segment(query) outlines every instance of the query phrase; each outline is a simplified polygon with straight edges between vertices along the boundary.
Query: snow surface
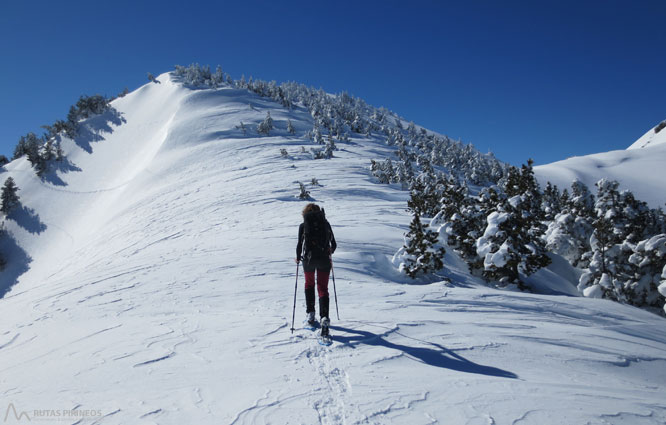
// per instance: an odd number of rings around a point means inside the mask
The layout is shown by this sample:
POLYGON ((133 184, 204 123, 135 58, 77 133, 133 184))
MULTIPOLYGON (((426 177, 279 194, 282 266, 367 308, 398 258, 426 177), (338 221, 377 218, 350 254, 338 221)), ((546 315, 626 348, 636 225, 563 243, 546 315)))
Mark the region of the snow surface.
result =
POLYGON ((654 131, 659 127, 655 126, 649 130, 635 142, 626 149, 638 149, 655 146, 655 145, 666 144, 666 131, 661 130, 657 132, 654 131))
POLYGON ((666 192, 663 185, 666 180, 666 129, 655 133, 654 126, 625 150, 618 150, 571 158, 549 164, 534 167, 534 172, 543 188, 548 181, 558 186, 560 190, 566 188, 571 192, 571 183, 576 179, 586 184, 592 193, 596 194, 595 183, 603 178, 616 180, 620 182, 620 190, 630 189, 638 199, 647 202, 652 208, 663 207, 666 202, 666 192))
MULTIPOLYGON (((10 269, 1 276, 0 290, 17 281, 0 301, 0 415, 11 405, 41 422, 80 423, 240 424, 244 423, 559 424, 663 424, 666 420, 666 330, 663 317, 605 300, 490 290, 468 275, 465 265, 447 252, 447 281, 413 286, 390 265, 390 258, 400 246, 410 218, 405 210, 407 194, 393 186, 375 184, 368 174, 369 159, 389 154, 393 150, 377 142, 356 138, 340 144, 333 160, 313 160, 300 149, 311 144, 286 133, 286 119, 291 119, 300 135, 312 126, 311 116, 302 108, 290 111, 241 89, 189 90, 162 74, 159 84, 150 83, 112 103, 121 116, 96 117, 86 122, 91 134, 64 146, 70 162, 41 182, 23 158, 10 163, 5 174, 16 179, 23 207, 6 225, 19 244, 9 255, 10 269), (325 207, 339 246, 334 257, 340 320, 332 317, 333 346, 321 347, 311 331, 290 332, 295 276, 294 252, 301 208, 296 181, 308 182, 315 176, 322 186, 309 188, 315 201, 325 207), (35 417, 35 410, 91 410, 94 417, 35 417), (261 138, 253 130, 269 109, 277 130, 261 138), (241 120, 250 128, 246 137, 235 127, 241 120), (291 158, 280 157, 280 148, 287 149, 291 158)), ((298 281, 297 327, 304 317, 302 271, 298 281)))
POLYGON ((572 158, 534 167, 535 174, 541 186, 545 187, 547 181, 557 185, 560 190, 567 188, 571 193, 571 183, 577 179, 586 184, 592 193, 596 194, 595 182, 603 178, 613 179, 620 182, 620 190, 628 189, 632 191, 637 199, 647 202, 652 208, 663 207, 666 202, 666 192, 663 185, 666 180, 666 143, 654 143, 641 149, 618 150, 572 158))

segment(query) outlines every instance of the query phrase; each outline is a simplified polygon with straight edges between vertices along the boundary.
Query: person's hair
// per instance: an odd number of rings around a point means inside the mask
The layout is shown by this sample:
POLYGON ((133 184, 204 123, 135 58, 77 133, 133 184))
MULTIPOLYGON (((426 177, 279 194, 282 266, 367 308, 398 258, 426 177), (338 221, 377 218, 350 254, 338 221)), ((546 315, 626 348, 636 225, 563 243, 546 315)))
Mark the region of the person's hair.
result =
POLYGON ((320 207, 317 205, 313 203, 308 203, 303 210, 302 215, 304 216, 308 213, 315 211, 320 211, 320 207))

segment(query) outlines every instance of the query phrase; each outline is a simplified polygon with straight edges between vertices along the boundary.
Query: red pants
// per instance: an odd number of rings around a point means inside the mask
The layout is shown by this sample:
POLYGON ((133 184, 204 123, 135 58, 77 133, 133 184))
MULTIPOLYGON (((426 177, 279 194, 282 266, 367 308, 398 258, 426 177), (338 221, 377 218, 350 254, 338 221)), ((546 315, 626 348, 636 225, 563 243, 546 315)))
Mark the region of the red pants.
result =
MULTIPOLYGON (((328 297, 328 289, 329 271, 325 271, 317 269, 316 271, 317 277, 317 289, 319 298, 324 297, 328 297)), ((313 271, 311 272, 304 272, 305 276, 305 289, 314 288, 315 284, 315 272, 313 271)))

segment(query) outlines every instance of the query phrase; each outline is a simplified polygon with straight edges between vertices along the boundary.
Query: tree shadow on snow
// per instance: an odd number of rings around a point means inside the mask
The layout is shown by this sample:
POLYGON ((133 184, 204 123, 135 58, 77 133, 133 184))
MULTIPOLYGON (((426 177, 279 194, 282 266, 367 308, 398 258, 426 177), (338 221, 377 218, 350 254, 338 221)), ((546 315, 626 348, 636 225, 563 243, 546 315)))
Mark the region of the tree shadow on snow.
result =
POLYGON ((126 120, 121 113, 111 106, 106 112, 88 119, 79 125, 78 134, 74 141, 80 147, 88 153, 92 153, 92 143, 104 140, 103 133, 112 133, 113 131, 112 123, 115 126, 119 126, 126 122, 126 120))
POLYGON ((4 297, 11 287, 17 283, 19 277, 29 269, 29 265, 32 260, 20 246, 19 247, 14 238, 8 232, 1 232, 0 237, 0 254, 6 263, 5 267, 0 273, 0 299, 4 297))
POLYGON ((29 208, 23 205, 20 206, 14 209, 8 214, 7 218, 13 220, 21 227, 27 231, 34 234, 39 234, 48 228, 40 219, 38 214, 36 214, 34 209, 29 208))
POLYGON ((384 338, 395 330, 390 330, 382 334, 375 334, 371 332, 358 330, 337 326, 331 326, 331 329, 337 330, 356 335, 350 336, 342 336, 334 335, 333 340, 354 348, 361 344, 376 346, 381 346, 400 351, 412 358, 422 363, 433 366, 461 372, 479 374, 483 375, 515 379, 519 377, 515 374, 498 368, 482 365, 472 362, 436 343, 428 342, 433 348, 423 347, 415 347, 393 343, 384 338))
POLYGON ((42 180, 56 186, 67 186, 67 183, 61 179, 57 172, 64 174, 71 172, 81 172, 82 170, 68 159, 69 158, 65 158, 61 161, 54 161, 50 166, 49 171, 42 176, 42 180))

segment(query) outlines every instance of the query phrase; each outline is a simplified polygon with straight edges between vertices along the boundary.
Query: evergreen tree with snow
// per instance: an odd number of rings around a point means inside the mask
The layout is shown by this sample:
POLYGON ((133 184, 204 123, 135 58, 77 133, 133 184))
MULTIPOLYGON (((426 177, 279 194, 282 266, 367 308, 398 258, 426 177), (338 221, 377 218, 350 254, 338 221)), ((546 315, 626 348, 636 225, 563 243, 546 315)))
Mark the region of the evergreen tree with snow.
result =
POLYGON ((437 271, 443 269, 443 258, 445 254, 445 250, 442 246, 438 246, 438 234, 430 229, 421 222, 421 212, 423 211, 424 203, 421 193, 416 189, 412 189, 410 200, 408 202, 409 209, 412 213, 413 217, 409 227, 409 231, 405 236, 405 244, 396 255, 402 260, 399 266, 399 270, 414 279, 421 275, 426 275, 437 271))
POLYGON ((379 183, 389 184, 390 183, 395 183, 399 181, 396 171, 390 158, 388 158, 382 162, 378 162, 374 160, 371 160, 371 168, 370 166, 371 174, 378 179, 379 183))
MULTIPOLYGON (((632 267, 631 274, 623 283, 623 291, 627 296, 627 302, 638 307, 658 308, 663 314, 665 306, 666 296, 659 288, 666 280, 664 273, 666 269, 666 234, 661 233, 641 241, 631 248, 633 252, 628 261, 632 267)), ((666 289, 666 284, 663 289, 666 289)))
POLYGON ((338 149, 337 148, 333 139, 332 135, 329 133, 324 151, 323 153, 324 157, 329 159, 333 157, 333 152, 338 149))
POLYGON ((220 65, 218 65, 215 72, 211 77, 211 82, 213 87, 215 88, 221 86, 225 81, 224 73, 220 65))
POLYGON ((315 120, 315 124, 314 124, 312 136, 316 144, 324 144, 324 139, 322 134, 321 129, 317 122, 315 120))
POLYGON ((594 231, 590 240, 592 257, 589 266, 589 271, 580 276, 578 288, 585 296, 600 298, 606 298, 619 301, 619 292, 615 287, 614 275, 617 271, 615 257, 619 250, 615 243, 616 238, 613 231, 613 225, 610 219, 600 216, 594 223, 594 231))
POLYGON ((12 159, 16 159, 23 156, 27 156, 28 160, 34 165, 38 160, 41 143, 40 139, 33 133, 29 132, 26 136, 21 136, 17 145, 14 150, 14 154, 12 159))
POLYGON ((298 198, 303 200, 307 200, 311 199, 310 194, 310 192, 309 192, 304 184, 300 182, 298 182, 299 186, 300 194, 299 192, 298 198))
POLYGON ((542 209, 544 213, 544 219, 548 221, 552 221, 558 213, 560 213, 562 209, 561 200, 561 195, 556 185, 553 185, 548 181, 543 192, 542 201, 542 209))
POLYGON ((264 120, 260 123, 257 129, 257 130, 259 134, 268 135, 269 133, 273 128, 273 121, 270 115, 270 111, 268 111, 266 116, 264 120))
MULTIPOLYGON (((594 207, 596 218, 593 224, 594 230, 590 243, 591 247, 591 259, 589 267, 592 277, 586 286, 602 285, 603 291, 603 296, 617 301, 623 297, 615 286, 615 280, 620 272, 621 264, 627 262, 628 254, 621 249, 620 245, 623 241, 625 222, 622 212, 620 200, 619 182, 610 180, 602 179, 595 184, 598 190, 594 207)), ((587 277, 583 275, 580 282, 584 282, 587 277)), ((579 282, 579 290, 581 286, 579 282)))
POLYGON ((449 246, 467 262, 471 273, 475 273, 481 266, 479 257, 476 252, 476 241, 481 235, 485 218, 481 213, 475 198, 472 198, 466 185, 452 177, 442 182, 443 188, 440 199, 440 211, 431 222, 431 226, 438 226, 438 232, 441 242, 449 246))
POLYGON ((541 238, 543 231, 543 214, 541 208, 541 194, 532 170, 532 163, 530 159, 527 164, 522 166, 520 171, 514 167, 509 170, 504 190, 507 196, 487 218, 487 225, 483 235, 477 242, 477 254, 484 259, 484 276, 489 279, 497 280, 503 283, 516 282, 521 290, 528 289, 521 280, 520 274, 529 275, 550 263, 550 259, 546 254, 544 243, 541 238))
POLYGON ((292 135, 294 135, 296 131, 290 119, 288 119, 287 124, 287 132, 292 135))
POLYGON ((439 210, 439 196, 436 190, 434 181, 429 181, 424 176, 420 176, 412 182, 410 190, 410 199, 408 202, 408 209, 415 212, 420 216, 431 217, 429 218, 435 217, 439 210))
POLYGON ((571 197, 566 189, 559 198, 562 211, 556 214, 553 220, 549 222, 544 237, 548 250, 563 257, 574 267, 587 267, 591 259, 591 252, 590 239, 594 230, 593 224, 596 219, 594 208, 594 197, 582 182, 575 180, 572 184, 572 193, 571 197))
POLYGON ((8 177, 5 182, 2 188, 2 191, 0 195, 1 202, 0 211, 7 215, 15 208, 19 205, 20 201, 17 193, 19 189, 16 185, 12 177, 8 177))

